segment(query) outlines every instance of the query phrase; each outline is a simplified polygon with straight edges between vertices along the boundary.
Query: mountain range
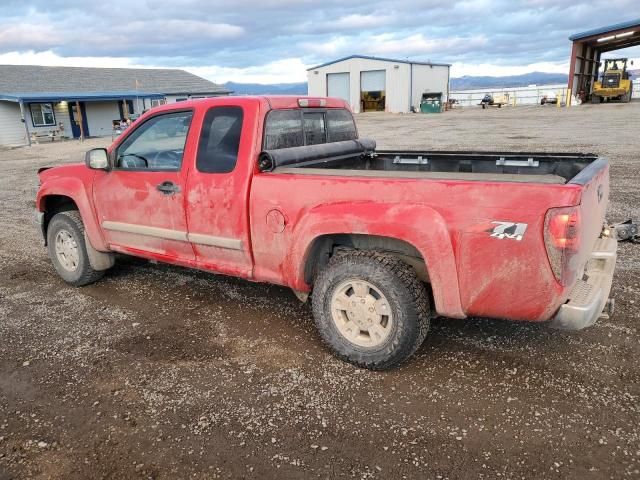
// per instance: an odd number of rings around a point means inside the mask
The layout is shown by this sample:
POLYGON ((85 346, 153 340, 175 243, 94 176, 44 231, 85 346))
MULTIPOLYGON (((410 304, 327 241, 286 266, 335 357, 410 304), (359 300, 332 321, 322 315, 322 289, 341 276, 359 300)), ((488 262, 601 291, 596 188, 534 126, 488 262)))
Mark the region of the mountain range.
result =
POLYGON ((569 76, 565 74, 538 72, 532 72, 519 75, 495 77, 497 76, 465 76, 451 79, 451 90, 457 90, 491 88, 520 87, 524 87, 532 85, 566 84, 569 76))
MULTIPOLYGON (((465 76, 451 79, 451 90, 513 87, 519 87, 531 85, 547 85, 552 84, 567 83, 567 74, 562 74, 539 72, 533 72, 520 75, 496 77, 498 76, 465 76)), ((237 95, 258 95, 265 94, 298 95, 307 95, 307 82, 271 84, 243 83, 227 82, 224 86, 232 91, 237 95)))

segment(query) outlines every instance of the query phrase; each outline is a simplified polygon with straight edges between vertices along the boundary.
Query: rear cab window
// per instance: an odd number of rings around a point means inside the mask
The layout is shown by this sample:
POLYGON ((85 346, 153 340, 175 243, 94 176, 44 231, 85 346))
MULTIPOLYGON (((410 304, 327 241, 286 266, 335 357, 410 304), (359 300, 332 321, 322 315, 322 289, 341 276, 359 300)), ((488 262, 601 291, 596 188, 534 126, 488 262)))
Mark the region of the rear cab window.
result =
POLYGON ((204 173, 228 173, 233 171, 236 166, 243 122, 243 111, 241 107, 235 106, 219 106, 210 108, 205 115, 200 136, 196 161, 197 170, 204 173))
POLYGON ((272 150, 309 145, 313 145, 358 139, 357 132, 353 118, 350 112, 345 109, 314 109, 273 110, 268 113, 265 123, 265 129, 263 145, 263 150, 272 150))

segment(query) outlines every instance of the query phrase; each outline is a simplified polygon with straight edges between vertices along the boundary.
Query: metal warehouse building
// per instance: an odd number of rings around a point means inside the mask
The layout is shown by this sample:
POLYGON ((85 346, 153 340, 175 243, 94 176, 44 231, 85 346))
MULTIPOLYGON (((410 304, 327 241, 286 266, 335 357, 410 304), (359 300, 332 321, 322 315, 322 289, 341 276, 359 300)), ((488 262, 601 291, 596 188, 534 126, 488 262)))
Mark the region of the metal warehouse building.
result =
POLYGON ((594 81, 598 79, 601 60, 601 56, 606 53, 640 45, 640 18, 630 21, 591 30, 573 35, 569 38, 572 43, 568 87, 574 97, 581 91, 592 93, 594 81))
POLYGON ((410 112, 413 108, 418 109, 424 96, 431 98, 440 98, 441 102, 447 101, 449 94, 450 64, 421 62, 354 55, 308 69, 308 92, 310 96, 326 96, 342 98, 349 102, 354 112, 375 111, 384 111, 397 113, 410 112))

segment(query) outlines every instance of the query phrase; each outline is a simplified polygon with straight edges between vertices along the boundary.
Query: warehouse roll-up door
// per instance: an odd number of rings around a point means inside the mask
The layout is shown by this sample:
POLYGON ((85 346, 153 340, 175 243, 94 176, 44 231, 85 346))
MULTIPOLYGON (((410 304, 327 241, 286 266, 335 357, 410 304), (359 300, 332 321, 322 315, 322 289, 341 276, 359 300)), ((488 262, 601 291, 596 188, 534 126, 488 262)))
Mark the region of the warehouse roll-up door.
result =
POLYGON ((327 74, 327 96, 331 97, 342 98, 348 103, 350 103, 350 74, 348 73, 331 73, 327 74))
POLYGON ((386 70, 377 70, 375 71, 365 71, 361 72, 361 111, 385 111, 386 87, 386 70))

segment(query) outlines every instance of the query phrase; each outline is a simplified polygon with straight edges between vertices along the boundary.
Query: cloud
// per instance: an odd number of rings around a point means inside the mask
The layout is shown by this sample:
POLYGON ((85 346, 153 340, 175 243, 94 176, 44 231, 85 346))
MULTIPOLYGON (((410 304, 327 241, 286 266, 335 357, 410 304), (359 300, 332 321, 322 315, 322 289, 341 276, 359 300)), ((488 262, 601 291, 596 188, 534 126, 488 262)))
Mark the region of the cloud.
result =
POLYGON ((184 66, 185 69, 195 74, 214 81, 221 82, 231 81, 245 83, 263 83, 267 84, 276 83, 288 83, 303 82, 307 80, 307 66, 298 58, 290 58, 271 62, 261 65, 244 68, 212 67, 194 67, 184 66))
POLYGON ((57 32, 53 26, 45 24, 25 23, 14 25, 7 25, 0 29, 0 49, 41 48, 62 43, 63 37, 57 32))
MULTIPOLYGON (((288 83, 303 82, 307 80, 306 70, 308 66, 302 63, 300 58, 290 58, 244 68, 237 68, 213 66, 197 66, 186 63, 175 67, 180 68, 218 83, 223 83, 229 81, 251 83, 288 83)), ((158 64, 140 64, 129 58, 117 57, 62 57, 51 51, 37 52, 33 51, 23 52, 14 51, 0 54, 0 64, 60 66, 70 66, 126 68, 166 68, 166 65, 158 64)))
POLYGON ((120 57, 94 56, 96 57, 62 57, 50 50, 46 51, 17 51, 0 53, 0 65, 33 65, 56 66, 70 66, 127 68, 128 67, 149 68, 148 66, 138 65, 128 58, 120 57))
POLYGON ((488 44, 488 40, 483 36, 465 37, 427 38, 421 33, 403 37, 392 34, 385 33, 377 35, 368 36, 354 39, 346 36, 336 37, 325 43, 321 44, 310 42, 303 43, 301 46, 304 51, 328 57, 333 56, 347 56, 354 53, 382 56, 397 56, 401 58, 420 56, 430 56, 441 57, 443 50, 452 53, 466 51, 471 48, 480 48, 488 44))
POLYGON ((404 38, 398 38, 394 35, 385 34, 372 37, 367 49, 371 52, 378 52, 385 55, 402 55, 403 53, 407 56, 429 55, 436 54, 440 55, 440 52, 447 51, 453 54, 470 49, 476 49, 484 47, 488 44, 487 40, 483 35, 479 35, 470 37, 463 37, 455 36, 443 38, 427 38, 421 32, 404 38))
MULTIPOLYGON (((625 20, 622 13, 637 10, 637 0, 610 0, 608 9, 601 9, 595 17, 591 0, 398 0, 391 2, 379 0, 325 0, 321 2, 306 0, 162 0, 91 2, 80 0, 3 0, 0 21, 0 58, 17 54, 34 61, 55 61, 59 64, 126 65, 159 66, 195 69, 216 80, 266 79, 305 79, 305 67, 353 54, 363 54, 446 62, 463 72, 528 68, 533 65, 553 71, 564 66, 568 60, 570 44, 567 36, 580 31, 625 20)), ((640 56, 640 48, 627 51, 630 56, 640 56)))

